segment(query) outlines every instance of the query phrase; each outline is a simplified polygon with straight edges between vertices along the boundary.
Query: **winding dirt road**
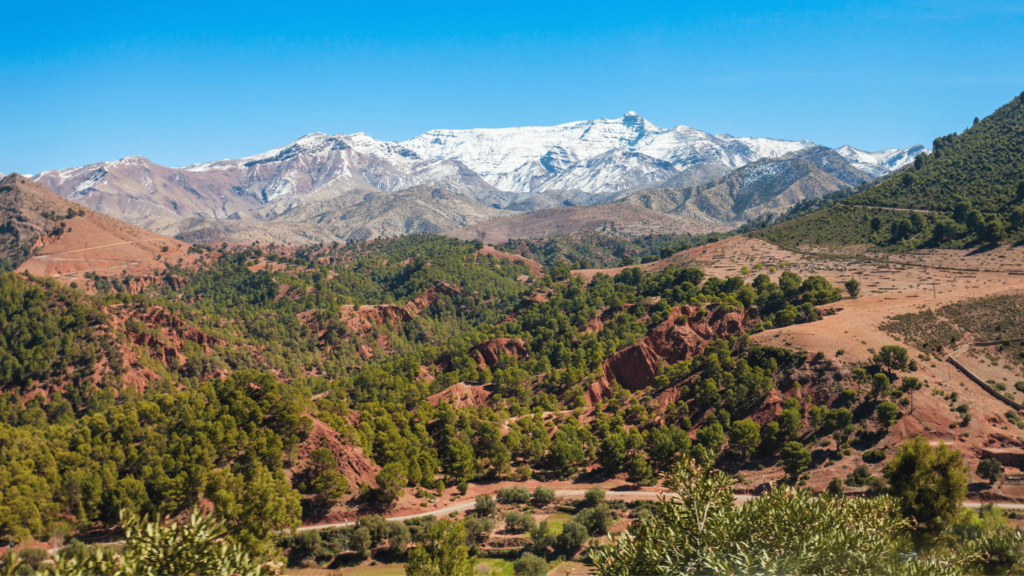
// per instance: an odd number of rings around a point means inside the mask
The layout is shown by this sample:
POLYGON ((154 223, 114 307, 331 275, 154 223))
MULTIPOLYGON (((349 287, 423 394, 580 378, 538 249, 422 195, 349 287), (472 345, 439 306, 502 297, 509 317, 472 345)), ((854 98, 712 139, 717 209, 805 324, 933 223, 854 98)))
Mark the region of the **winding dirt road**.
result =
MULTIPOLYGON (((472 510, 475 506, 475 501, 466 501, 443 508, 416 514, 391 517, 385 517, 390 521, 400 521, 431 516, 437 517, 455 512, 461 512, 472 510)), ((606 491, 605 500, 624 500, 628 501, 643 500, 655 500, 661 497, 672 496, 676 494, 668 491, 660 492, 638 491, 619 492, 606 491)), ((357 519, 337 523, 310 525, 298 527, 297 531, 305 531, 354 526, 357 519)), ((582 497, 586 494, 586 490, 555 490, 556 497, 582 497)), ((1002 503, 993 503, 999 508, 1006 510, 1024 510, 1024 504, 1002 503)), ((964 501, 963 508, 978 509, 987 502, 980 502, 964 501)), ((749 501, 755 497, 748 494, 735 494, 736 501, 741 503, 749 501)))

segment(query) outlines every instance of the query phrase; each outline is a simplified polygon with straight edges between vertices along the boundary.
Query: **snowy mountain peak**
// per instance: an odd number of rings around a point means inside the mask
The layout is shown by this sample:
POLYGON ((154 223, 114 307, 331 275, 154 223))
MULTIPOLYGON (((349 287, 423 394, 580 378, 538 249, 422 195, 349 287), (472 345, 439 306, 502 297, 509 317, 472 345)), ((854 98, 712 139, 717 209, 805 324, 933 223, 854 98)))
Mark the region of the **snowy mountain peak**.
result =
POLYGON ((911 163, 918 154, 930 152, 920 144, 904 149, 893 148, 875 152, 866 152, 847 145, 836 149, 837 153, 842 156, 853 166, 876 177, 898 170, 911 163))
MULTIPOLYGON (((498 189, 514 192, 536 192, 569 185, 593 192, 617 191, 646 184, 652 174, 672 176, 704 163, 727 169, 735 169, 764 158, 776 158, 818 146, 810 141, 790 141, 768 138, 734 137, 728 134, 714 135, 683 125, 668 129, 658 128, 634 111, 629 111, 619 118, 573 122, 560 125, 468 130, 434 130, 397 144, 424 159, 459 160, 498 189), (636 166, 610 171, 607 162, 587 165, 588 161, 611 151, 626 151, 641 155, 612 156, 648 164, 643 168, 636 166)), ((913 161, 914 151, 896 151, 904 153, 906 160, 890 158, 889 150, 874 162, 875 170, 865 170, 874 175, 880 175, 897 168, 900 161, 913 161)))

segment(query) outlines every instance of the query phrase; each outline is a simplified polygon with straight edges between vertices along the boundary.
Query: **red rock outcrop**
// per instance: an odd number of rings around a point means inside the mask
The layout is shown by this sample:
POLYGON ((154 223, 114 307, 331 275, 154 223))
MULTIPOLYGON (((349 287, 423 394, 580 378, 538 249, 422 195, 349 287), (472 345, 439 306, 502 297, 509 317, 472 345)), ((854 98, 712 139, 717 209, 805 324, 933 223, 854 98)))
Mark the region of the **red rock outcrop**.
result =
POLYGON ((526 358, 528 355, 524 340, 519 339, 507 338, 497 338, 477 345, 471 348, 469 352, 470 357, 476 359, 479 368, 482 369, 497 364, 502 353, 508 356, 516 358, 526 358))
POLYGON ((668 319, 655 328, 634 346, 622 350, 606 359, 603 365, 603 378, 608 382, 616 381, 624 388, 630 390, 640 390, 651 386, 662 363, 671 364, 690 358, 701 353, 708 343, 718 337, 724 338, 740 335, 761 321, 755 313, 737 311, 727 312, 720 308, 711 312, 694 306, 673 307, 668 319))
POLYGON ((784 397, 778 390, 773 388, 757 404, 751 411, 749 418, 762 427, 779 417, 783 411, 783 406, 784 397))
POLYGON ((414 315, 418 315, 424 310, 436 302, 440 294, 451 296, 463 295, 463 291, 458 287, 443 281, 438 281, 419 296, 406 304, 405 309, 414 315))
MULTIPOLYGON (((363 339, 371 336, 377 345, 384 351, 391 351, 391 346, 386 335, 378 332, 377 327, 394 327, 411 321, 436 301, 441 294, 453 296, 462 294, 461 288, 444 282, 437 282, 418 297, 403 306, 388 304, 355 306, 351 305, 341 306, 338 315, 338 320, 344 323, 345 338, 363 339)), ((317 332, 324 348, 330 345, 323 341, 328 329, 321 326, 318 317, 319 310, 307 310, 297 315, 299 321, 317 332)), ((360 355, 366 360, 375 356, 373 348, 365 342, 359 342, 360 355)), ((279 292, 279 299, 288 292, 279 292)))
POLYGON ((297 462, 290 470, 295 475, 302 474, 309 466, 310 456, 315 449, 326 448, 330 450, 338 463, 338 472, 348 480, 350 490, 357 494, 360 483, 366 483, 372 486, 375 482, 375 476, 381 469, 364 452, 361 447, 353 446, 345 441, 341 434, 333 429, 321 420, 311 417, 313 424, 312 430, 305 440, 297 446, 297 462))
POLYGON ((148 287, 152 285, 162 286, 166 285, 175 290, 182 288, 187 283, 186 279, 177 275, 169 274, 165 276, 155 276, 149 275, 145 276, 133 277, 127 282, 126 287, 129 294, 140 294, 148 287))
POLYGON ((435 407, 443 401, 449 403, 452 407, 457 408, 472 406, 485 405, 492 394, 484 385, 471 385, 461 382, 453 385, 433 395, 427 397, 427 401, 431 403, 435 407))

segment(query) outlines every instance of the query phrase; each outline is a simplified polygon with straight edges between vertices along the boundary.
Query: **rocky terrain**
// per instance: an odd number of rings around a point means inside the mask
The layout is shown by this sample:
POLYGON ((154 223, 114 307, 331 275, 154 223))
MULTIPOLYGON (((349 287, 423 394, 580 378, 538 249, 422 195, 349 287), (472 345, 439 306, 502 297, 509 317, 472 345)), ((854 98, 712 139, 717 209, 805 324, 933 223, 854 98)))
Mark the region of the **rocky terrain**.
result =
POLYGON ((2 256, 19 264, 18 269, 35 275, 55 277, 65 282, 78 282, 87 286, 86 275, 118 277, 128 274, 138 278, 163 274, 169 264, 188 265, 197 259, 184 242, 150 232, 88 209, 54 194, 39 184, 17 174, 11 174, 0 181, 0 217, 2 221, 3 251, 2 256))
MULTIPOLYGON (((619 118, 576 122, 557 126, 470 130, 434 130, 401 143, 380 141, 362 133, 343 135, 309 134, 283 147, 245 158, 214 161, 178 168, 165 167, 137 156, 75 168, 47 171, 30 177, 76 203, 146 229, 192 241, 262 241, 310 243, 445 230, 497 216, 483 208, 532 211, 562 206, 589 205, 612 201, 629 192, 646 188, 683 188, 702 185, 750 163, 817 148, 813 143, 709 134, 684 126, 663 130, 632 111, 619 118), (447 191, 431 197, 398 192, 425 188, 447 191)), ((846 146, 837 153, 875 177, 898 169, 924 149, 918 148, 867 153, 846 146)), ((773 204, 757 213, 784 210, 795 200, 836 184, 819 181, 791 194, 776 193, 773 204)), ((806 176, 798 166, 789 178, 794 181, 806 176)), ((744 216, 737 212, 730 222, 744 216)))
POLYGON ((552 208, 489 220, 470 226, 445 232, 446 235, 465 240, 478 240, 490 244, 499 244, 515 238, 548 238, 586 231, 596 231, 615 236, 627 238, 651 234, 665 234, 676 233, 701 234, 729 229, 715 221, 683 218, 651 210, 645 207, 621 203, 552 208))
POLYGON ((777 158, 760 160, 738 169, 712 182, 688 188, 651 188, 632 193, 620 201, 691 219, 718 222, 728 226, 735 226, 768 214, 778 214, 800 201, 819 198, 836 191, 852 188, 872 177, 853 167, 839 153, 823 147, 813 147, 777 158))
POLYGON ((193 242, 242 242, 256 240, 293 244, 369 239, 419 233, 437 233, 516 213, 486 206, 464 195, 434 186, 419 186, 395 192, 371 192, 327 199, 307 199, 294 202, 273 215, 273 220, 247 219, 214 220, 194 217, 163 228, 162 232, 193 242))

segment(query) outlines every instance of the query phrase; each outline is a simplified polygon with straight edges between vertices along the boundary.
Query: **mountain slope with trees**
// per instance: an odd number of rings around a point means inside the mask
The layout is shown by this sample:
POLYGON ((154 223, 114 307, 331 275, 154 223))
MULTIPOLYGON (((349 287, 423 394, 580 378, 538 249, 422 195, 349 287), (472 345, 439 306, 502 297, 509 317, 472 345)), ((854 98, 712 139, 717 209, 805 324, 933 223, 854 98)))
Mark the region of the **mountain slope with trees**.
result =
POLYGON ((752 232, 754 236, 785 247, 814 246, 836 247, 863 244, 886 250, 908 250, 920 248, 956 248, 1019 239, 1024 231, 1024 98, 1022 94, 960 134, 952 134, 936 139, 932 153, 919 155, 912 164, 865 190, 838 203, 782 223, 752 232))

